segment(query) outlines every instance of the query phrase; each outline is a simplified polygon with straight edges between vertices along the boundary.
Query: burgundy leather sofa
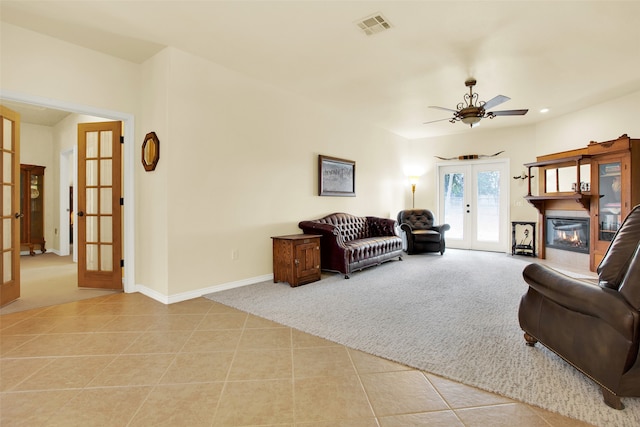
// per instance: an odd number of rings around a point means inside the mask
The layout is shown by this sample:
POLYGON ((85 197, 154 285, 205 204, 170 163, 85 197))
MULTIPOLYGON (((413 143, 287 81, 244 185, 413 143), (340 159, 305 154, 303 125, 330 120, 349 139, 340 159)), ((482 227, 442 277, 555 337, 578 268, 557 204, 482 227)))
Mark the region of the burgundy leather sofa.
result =
POLYGON ((598 284, 571 278, 541 264, 530 264, 523 270, 523 277, 529 285, 527 293, 522 297, 519 309, 519 323, 525 334, 526 343, 533 347, 538 341, 564 359, 600 386, 606 404, 616 409, 624 409, 620 397, 640 397, 640 360, 639 356, 640 334, 640 204, 628 214, 617 232, 597 269, 598 275, 598 284))
POLYGON ((345 213, 334 213, 319 219, 299 222, 299 226, 304 233, 321 235, 321 270, 339 271, 348 279, 352 272, 383 263, 397 257, 402 261, 402 240, 396 233, 396 220, 369 216, 360 217, 345 213))

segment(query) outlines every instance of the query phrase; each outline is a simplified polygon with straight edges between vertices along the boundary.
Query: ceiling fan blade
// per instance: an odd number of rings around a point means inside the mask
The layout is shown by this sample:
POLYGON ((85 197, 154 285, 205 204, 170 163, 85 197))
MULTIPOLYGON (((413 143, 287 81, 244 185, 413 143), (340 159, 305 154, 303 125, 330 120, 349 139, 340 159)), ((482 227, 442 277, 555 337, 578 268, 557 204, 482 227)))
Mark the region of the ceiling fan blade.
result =
POLYGON ((427 124, 443 121, 449 121, 453 119, 451 118, 444 118, 446 119, 441 119, 425 122, 423 122, 423 124, 427 124))
POLYGON ((494 107, 509 100, 510 100, 510 98, 502 95, 498 95, 483 104, 482 106, 485 110, 485 111, 494 107))
POLYGON ((429 108, 439 109, 441 110, 448 111, 456 113, 458 111, 456 110, 455 110, 443 107, 435 106, 429 106, 429 108))
POLYGON ((528 109, 521 109, 517 110, 506 110, 489 112, 488 114, 495 116, 508 116, 521 115, 525 115, 528 111, 528 109))

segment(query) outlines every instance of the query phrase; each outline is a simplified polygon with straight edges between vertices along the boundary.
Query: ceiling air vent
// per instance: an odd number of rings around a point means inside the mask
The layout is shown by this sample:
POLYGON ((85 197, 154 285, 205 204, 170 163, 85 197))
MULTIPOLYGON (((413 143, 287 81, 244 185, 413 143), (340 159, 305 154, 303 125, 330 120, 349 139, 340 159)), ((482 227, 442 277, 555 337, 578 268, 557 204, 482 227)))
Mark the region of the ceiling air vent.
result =
POLYGON ((378 13, 370 16, 361 20, 357 22, 358 27, 367 35, 372 35, 389 29, 392 27, 389 23, 382 15, 378 13))

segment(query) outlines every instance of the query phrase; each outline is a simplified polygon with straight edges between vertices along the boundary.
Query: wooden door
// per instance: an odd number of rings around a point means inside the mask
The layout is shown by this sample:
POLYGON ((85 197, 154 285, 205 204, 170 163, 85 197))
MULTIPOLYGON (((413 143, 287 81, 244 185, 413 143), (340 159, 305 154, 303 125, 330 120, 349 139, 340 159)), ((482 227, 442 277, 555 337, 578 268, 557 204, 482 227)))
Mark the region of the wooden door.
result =
POLYGON ((122 289, 121 244, 121 144, 122 123, 118 121, 112 122, 78 124, 78 210, 75 221, 78 231, 78 286, 83 287, 112 289, 122 289))
POLYGON ((19 298, 20 294, 20 273, 19 262, 20 240, 20 208, 19 191, 20 181, 19 153, 20 115, 0 105, 0 145, 2 158, 0 162, 0 175, 2 182, 2 196, 0 200, 0 211, 2 222, 0 229, 0 248, 1 252, 0 265, 0 276, 2 280, 0 290, 0 307, 19 298))

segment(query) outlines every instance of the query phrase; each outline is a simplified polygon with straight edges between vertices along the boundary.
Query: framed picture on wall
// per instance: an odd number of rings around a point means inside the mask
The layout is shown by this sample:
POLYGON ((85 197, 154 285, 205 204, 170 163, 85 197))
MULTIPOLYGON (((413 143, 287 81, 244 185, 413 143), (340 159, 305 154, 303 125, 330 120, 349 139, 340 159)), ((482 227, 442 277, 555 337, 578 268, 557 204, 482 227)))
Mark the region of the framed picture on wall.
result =
POLYGON ((328 156, 319 155, 318 161, 319 181, 319 196, 344 196, 355 197, 355 161, 346 160, 328 156))

